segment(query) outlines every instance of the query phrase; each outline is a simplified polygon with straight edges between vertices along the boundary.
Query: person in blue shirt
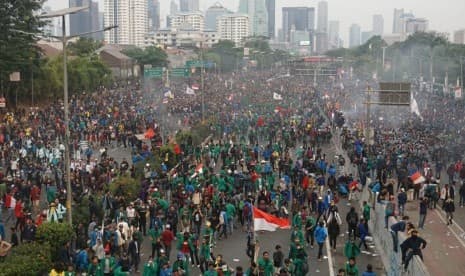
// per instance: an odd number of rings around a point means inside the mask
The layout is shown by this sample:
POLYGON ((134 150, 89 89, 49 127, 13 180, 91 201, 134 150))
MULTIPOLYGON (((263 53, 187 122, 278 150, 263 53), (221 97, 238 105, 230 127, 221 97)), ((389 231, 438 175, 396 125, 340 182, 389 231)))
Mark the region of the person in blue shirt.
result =
POLYGON ((368 250, 368 247, 366 243, 366 238, 368 235, 368 231, 366 227, 365 220, 364 218, 361 218, 358 225, 359 236, 360 238, 359 248, 361 248, 362 244, 364 245, 366 250, 368 250))
POLYGON ((377 275, 373 272, 373 268, 371 264, 368 264, 367 267, 366 271, 362 273, 362 276, 375 276, 377 275))
POLYGON ((326 239, 328 234, 327 230, 324 225, 324 222, 320 220, 319 224, 315 230, 314 235, 318 245, 318 257, 319 261, 322 261, 323 251, 323 245, 326 239))

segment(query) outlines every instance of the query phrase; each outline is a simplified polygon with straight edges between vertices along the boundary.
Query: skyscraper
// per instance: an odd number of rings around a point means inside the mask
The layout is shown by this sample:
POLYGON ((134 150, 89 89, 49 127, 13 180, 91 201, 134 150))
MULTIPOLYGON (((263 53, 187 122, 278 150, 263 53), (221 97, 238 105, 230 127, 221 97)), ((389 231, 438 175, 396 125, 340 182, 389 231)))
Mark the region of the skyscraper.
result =
POLYGON ((218 2, 215 3, 215 4, 207 9, 205 16, 205 25, 206 29, 215 30, 216 30, 217 24, 217 19, 218 17, 223 15, 233 13, 224 7, 218 2))
POLYGON ((308 7, 282 7, 282 14, 283 17, 282 22, 282 29, 285 41, 290 42, 290 32, 293 27, 298 31, 307 31, 310 35, 309 39, 313 48, 313 36, 315 28, 315 9, 308 7))
POLYGON ((416 32, 426 32, 428 29, 428 20, 427 20, 423 18, 407 18, 405 22, 405 32, 408 34, 412 34, 416 32))
MULTIPOLYGON (((90 7, 86 10, 70 15, 70 35, 74 35, 86 32, 94 31, 99 29, 99 10, 98 3, 90 0, 69 0, 69 7, 75 7, 86 6, 90 7)), ((99 40, 103 38, 103 33, 95 33, 88 35, 84 36, 99 40)))
POLYGON ((329 40, 328 44, 328 48, 331 49, 335 49, 340 47, 339 27, 339 21, 329 21, 329 28, 328 33, 329 31, 328 40, 329 40))
POLYGON ((320 1, 318 4, 317 17, 317 22, 316 41, 316 45, 315 49, 317 53, 324 53, 328 48, 328 2, 324 1, 320 1))
POLYGON ((404 32, 404 19, 403 21, 404 14, 404 10, 402 9, 394 9, 393 25, 393 29, 392 33, 395 34, 403 34, 404 32))
POLYGON ((118 25, 118 28, 117 28, 105 33, 105 39, 108 43, 133 45, 140 46, 144 46, 144 37, 147 31, 148 21, 147 0, 104 0, 105 16, 105 26, 118 25))
POLYGON ((180 11, 183 12, 192 12, 199 11, 199 0, 180 0, 180 11))
POLYGON ((380 14, 375 14, 374 16, 373 14, 372 30, 372 34, 375 35, 382 36, 384 33, 384 19, 382 15, 380 14))
POLYGON ((160 27, 160 5, 159 0, 148 0, 148 21, 149 31, 154 31, 159 29, 160 27))
POLYGON ((352 24, 350 27, 349 34, 350 32, 349 39, 349 46, 350 48, 359 46, 361 42, 361 29, 359 25, 357 24, 352 24))
POLYGON ((179 12, 179 7, 175 0, 171 0, 170 7, 170 15, 173 15, 179 12))
POLYGON ((275 38, 275 24, 276 4, 276 0, 266 0, 266 5, 268 17, 268 35, 270 38, 271 39, 275 38))
POLYGON ((250 35, 259 36, 268 36, 268 17, 267 8, 264 0, 241 0, 239 6, 239 13, 243 14, 247 14, 249 18, 249 27, 250 35))

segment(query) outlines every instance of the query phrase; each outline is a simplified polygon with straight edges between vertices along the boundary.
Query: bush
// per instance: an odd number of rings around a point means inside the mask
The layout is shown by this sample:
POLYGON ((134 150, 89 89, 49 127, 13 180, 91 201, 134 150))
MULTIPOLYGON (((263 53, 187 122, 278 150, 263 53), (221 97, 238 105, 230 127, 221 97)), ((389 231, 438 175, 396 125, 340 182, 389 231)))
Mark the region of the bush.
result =
POLYGON ((74 230, 73 230, 72 226, 66 223, 42 223, 37 229, 36 235, 36 239, 38 243, 45 244, 50 244, 50 252, 53 260, 55 261, 58 255, 60 248, 67 242, 71 241, 75 236, 74 230))
POLYGON ((126 202, 133 201, 138 197, 141 187, 140 182, 128 176, 120 176, 111 182, 109 186, 110 192, 115 196, 124 196, 126 200, 126 202))
POLYGON ((51 269, 53 264, 50 252, 51 252, 51 246, 47 243, 42 243, 35 242, 29 243, 21 244, 14 248, 12 250, 9 255, 5 258, 4 262, 0 263, 0 274, 5 276, 28 275, 42 275, 48 273, 51 269))

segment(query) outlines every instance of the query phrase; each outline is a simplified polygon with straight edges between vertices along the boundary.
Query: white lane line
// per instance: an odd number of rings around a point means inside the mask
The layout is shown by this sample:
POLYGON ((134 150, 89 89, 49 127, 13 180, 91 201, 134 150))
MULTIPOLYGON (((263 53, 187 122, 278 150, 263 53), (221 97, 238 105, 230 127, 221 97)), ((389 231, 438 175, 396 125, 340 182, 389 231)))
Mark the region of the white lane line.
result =
POLYGON ((325 241, 325 245, 327 253, 328 260, 329 272, 329 276, 333 276, 335 275, 334 273, 333 262, 332 255, 331 251, 328 236, 325 241))
MULTIPOLYGON (((460 236, 451 228, 453 227, 448 227, 448 231, 449 229, 452 233, 464 248, 465 248, 465 243, 460 236)), ((441 220, 444 224, 447 224, 447 222, 446 220, 438 210, 437 209, 435 210, 437 214, 441 220)), ((455 224, 460 230, 461 228, 461 227, 455 224)))

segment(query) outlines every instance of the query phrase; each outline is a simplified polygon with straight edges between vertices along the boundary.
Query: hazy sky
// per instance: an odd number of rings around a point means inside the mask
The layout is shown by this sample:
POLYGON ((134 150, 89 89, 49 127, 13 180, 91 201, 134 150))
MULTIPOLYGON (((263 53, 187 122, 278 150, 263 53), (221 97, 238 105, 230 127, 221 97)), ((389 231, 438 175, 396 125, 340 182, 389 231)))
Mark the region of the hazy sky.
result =
MULTIPOLYGON (((411 12, 417 17, 427 18, 429 21, 429 28, 432 30, 451 33, 451 39, 454 30, 465 28, 465 0, 358 0, 327 0, 329 7, 328 20, 340 20, 340 34, 346 46, 348 41, 349 26, 354 23, 361 25, 363 31, 368 31, 372 29, 372 14, 382 14, 384 17, 385 33, 392 33, 392 21, 394 8, 403 8, 407 12, 411 12)), ((281 25, 281 8, 284 7, 300 6, 317 7, 318 0, 276 0, 276 24, 279 29, 281 25)), ((216 2, 220 2, 224 6, 234 11, 237 11, 239 0, 200 0, 200 8, 205 11, 210 6, 216 2)), ((161 26, 165 26, 166 16, 169 10, 171 0, 159 0, 161 4, 162 21, 161 26)), ((68 0, 48 0, 48 4, 54 9, 65 8, 68 4, 68 0)), ((98 0, 101 9, 103 10, 103 0, 98 0)))

